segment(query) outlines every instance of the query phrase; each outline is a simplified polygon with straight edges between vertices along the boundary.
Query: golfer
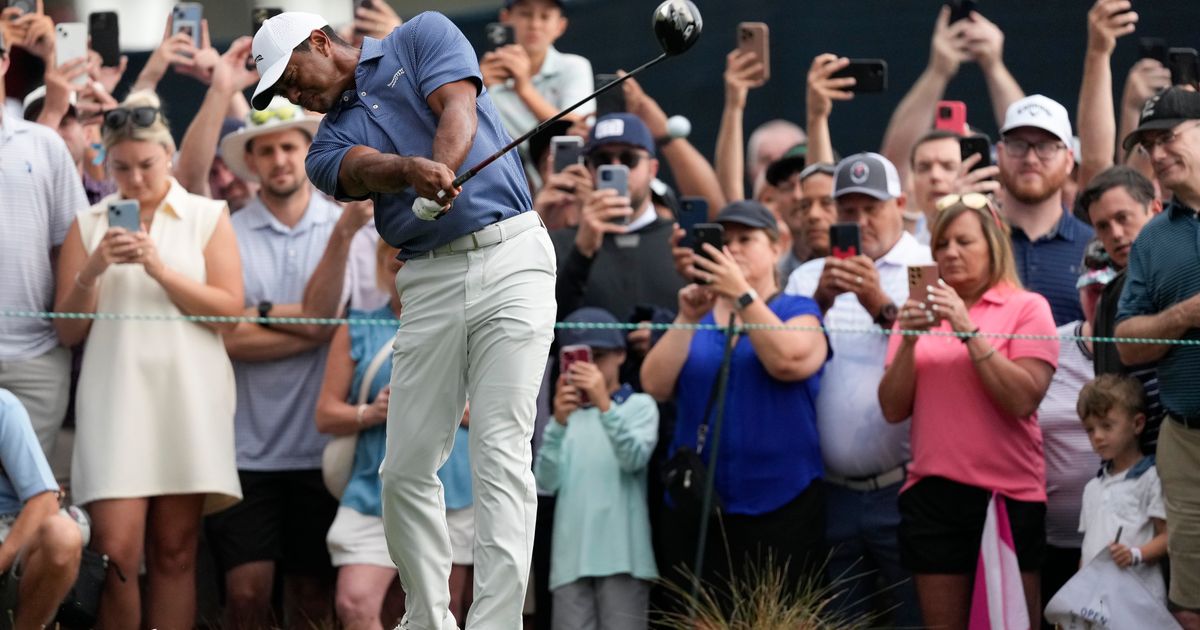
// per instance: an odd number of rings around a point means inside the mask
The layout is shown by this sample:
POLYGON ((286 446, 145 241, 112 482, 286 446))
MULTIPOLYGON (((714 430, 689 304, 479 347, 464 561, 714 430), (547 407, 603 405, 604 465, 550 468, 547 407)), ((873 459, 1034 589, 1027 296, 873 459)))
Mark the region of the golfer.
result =
POLYGON ((360 51, 338 38, 323 17, 292 11, 267 20, 254 38, 253 53, 261 78, 251 102, 259 110, 277 93, 309 110, 327 113, 306 157, 309 178, 319 189, 341 200, 374 199, 376 225, 383 239, 400 250, 404 265, 395 278, 404 309, 394 348, 385 457, 382 466, 383 516, 389 552, 397 566, 407 597, 403 629, 454 630, 458 626, 450 613, 448 581, 452 558, 441 485, 435 472, 447 458, 469 393, 471 404, 470 452, 476 501, 475 598, 465 625, 477 630, 520 628, 537 508, 530 449, 536 397, 553 335, 555 256, 546 231, 531 205, 523 169, 515 152, 505 154, 460 190, 451 184, 463 162, 476 163, 510 141, 488 94, 484 91, 476 54, 461 32, 441 13, 421 13, 381 40, 365 38, 360 51), (449 212, 436 221, 420 220, 411 209, 417 196, 433 200, 441 190, 449 212))

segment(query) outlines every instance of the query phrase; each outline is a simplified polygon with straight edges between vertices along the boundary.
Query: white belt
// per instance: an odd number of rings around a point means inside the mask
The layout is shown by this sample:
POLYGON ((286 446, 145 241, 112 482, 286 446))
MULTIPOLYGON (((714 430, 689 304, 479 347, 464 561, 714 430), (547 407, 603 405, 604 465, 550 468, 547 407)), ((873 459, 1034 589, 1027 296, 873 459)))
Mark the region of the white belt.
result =
POLYGON ((906 463, 874 476, 858 477, 842 477, 828 473, 824 474, 824 481, 856 491, 873 491, 899 483, 906 479, 906 463))
POLYGON ((417 258, 430 258, 473 251, 498 244, 530 229, 543 225, 541 218, 535 211, 526 211, 516 216, 489 225, 477 231, 457 238, 452 241, 416 257, 417 258))

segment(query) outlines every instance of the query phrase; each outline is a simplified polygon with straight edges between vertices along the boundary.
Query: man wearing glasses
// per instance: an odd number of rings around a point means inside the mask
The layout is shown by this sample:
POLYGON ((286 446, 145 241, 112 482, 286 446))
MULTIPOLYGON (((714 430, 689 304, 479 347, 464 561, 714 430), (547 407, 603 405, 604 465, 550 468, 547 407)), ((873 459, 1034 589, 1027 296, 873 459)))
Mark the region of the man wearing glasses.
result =
POLYGON ((1020 281, 1028 288, 1044 296, 1050 302, 1056 325, 1084 319, 1075 284, 1080 274, 1078 267, 1087 243, 1092 237, 1092 229, 1075 217, 1061 203, 1061 190, 1074 165, 1071 127, 1066 109, 1060 104, 1042 95, 1032 95, 1015 102, 1007 109, 998 150, 999 176, 1002 189, 999 197, 1003 213, 1013 229, 1011 237, 1020 281))
MULTIPOLYGON (((1117 315, 1116 336, 1200 341, 1200 255, 1197 250, 1200 228, 1196 210, 1200 203, 1200 95, 1174 86, 1146 102, 1137 128, 1123 141, 1126 151, 1138 145, 1147 153, 1161 186, 1173 194, 1173 201, 1141 230, 1129 254, 1126 280, 1117 315)), ((1166 414, 1158 438, 1157 463, 1166 505, 1170 567, 1169 602, 1179 624, 1188 630, 1200 630, 1200 388, 1196 383, 1200 370, 1200 345, 1176 346, 1141 344, 1117 344, 1122 362, 1129 366, 1157 362, 1161 402, 1166 414)))

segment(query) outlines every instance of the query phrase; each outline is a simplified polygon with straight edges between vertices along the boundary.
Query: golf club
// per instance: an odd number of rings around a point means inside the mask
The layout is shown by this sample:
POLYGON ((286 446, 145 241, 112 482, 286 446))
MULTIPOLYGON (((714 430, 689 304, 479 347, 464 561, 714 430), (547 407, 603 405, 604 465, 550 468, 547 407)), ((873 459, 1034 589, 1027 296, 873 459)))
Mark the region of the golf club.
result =
MULTIPOLYGON (((584 104, 628 79, 672 56, 682 54, 694 45, 702 32, 702 18, 696 6, 689 0, 665 0, 655 10, 653 16, 653 27, 655 35, 663 52, 657 57, 603 86, 541 123, 455 178, 452 185, 457 189, 494 161, 584 104)), ((441 202, 445 197, 445 191, 439 191, 436 200, 419 197, 413 203, 412 211, 422 220, 436 220, 450 209, 441 202)))

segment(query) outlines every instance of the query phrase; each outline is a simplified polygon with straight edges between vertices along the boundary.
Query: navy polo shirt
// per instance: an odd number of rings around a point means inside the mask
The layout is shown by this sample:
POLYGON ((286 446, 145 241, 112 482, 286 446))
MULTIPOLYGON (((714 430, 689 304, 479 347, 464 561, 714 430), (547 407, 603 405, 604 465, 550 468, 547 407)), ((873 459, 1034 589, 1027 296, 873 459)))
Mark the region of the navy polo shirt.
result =
POLYGON ((1020 228, 1013 226, 1011 238, 1018 275, 1025 288, 1040 294, 1049 302, 1057 326, 1084 319, 1076 286, 1085 249, 1093 234, 1092 228, 1065 210, 1053 230, 1032 242, 1020 228))
MULTIPOLYGON (((1200 292, 1200 225, 1195 210, 1173 201, 1165 211, 1154 218, 1142 229, 1132 247, 1127 268, 1127 279, 1119 302, 1117 322, 1131 317, 1157 314, 1200 292)), ((1191 415, 1200 413, 1200 389, 1195 382, 1200 370, 1200 346, 1171 346, 1166 355, 1158 362, 1159 392, 1163 408, 1177 415, 1191 415)), ((1200 330, 1192 328, 1181 338, 1200 342, 1200 330)))
MULTIPOLYGON (((476 164, 511 141, 486 90, 482 90, 482 81, 476 54, 459 29, 441 13, 429 12, 419 14, 381 40, 365 37, 355 76, 355 90, 347 91, 322 121, 305 160, 308 177, 320 190, 341 200, 350 199, 337 185, 342 158, 353 146, 364 145, 386 153, 430 158, 438 122, 426 99, 444 84, 470 79, 480 91, 476 100, 477 130, 464 166, 476 164)), ((399 194, 373 194, 376 227, 385 241, 402 250, 400 257, 406 259, 424 253, 486 226, 532 209, 525 175, 516 151, 510 151, 483 170, 463 188, 451 211, 438 221, 421 221, 410 211, 417 194, 410 188, 399 194)))

